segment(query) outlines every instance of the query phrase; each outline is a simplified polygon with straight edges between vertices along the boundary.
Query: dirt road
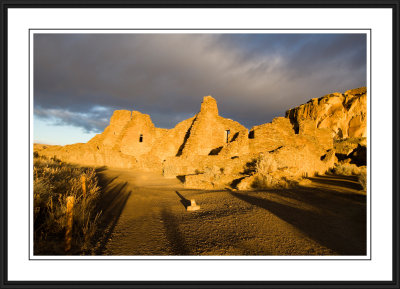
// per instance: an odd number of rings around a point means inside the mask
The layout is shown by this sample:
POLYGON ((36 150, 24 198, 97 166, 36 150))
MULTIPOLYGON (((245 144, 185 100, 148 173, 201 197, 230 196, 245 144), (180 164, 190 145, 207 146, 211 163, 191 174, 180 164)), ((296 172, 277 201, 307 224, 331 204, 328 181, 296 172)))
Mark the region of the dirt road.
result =
POLYGON ((366 255, 366 196, 360 193, 358 184, 352 177, 333 177, 329 176, 312 178, 311 186, 292 189, 260 191, 255 192, 229 191, 205 191, 184 189, 179 179, 168 179, 149 173, 140 173, 127 170, 102 169, 98 171, 101 185, 105 188, 103 215, 105 222, 104 232, 99 238, 96 249, 96 254, 105 255, 366 255), (187 212, 185 208, 189 199, 195 199, 197 204, 202 207, 199 211, 187 212))

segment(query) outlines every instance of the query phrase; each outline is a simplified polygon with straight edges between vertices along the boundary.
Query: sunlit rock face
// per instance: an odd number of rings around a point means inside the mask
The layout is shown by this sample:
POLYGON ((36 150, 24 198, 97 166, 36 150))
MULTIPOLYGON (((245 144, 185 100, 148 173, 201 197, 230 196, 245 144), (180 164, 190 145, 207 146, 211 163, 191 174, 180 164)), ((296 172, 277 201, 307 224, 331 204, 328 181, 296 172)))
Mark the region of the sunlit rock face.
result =
POLYGON ((110 125, 106 128, 102 134, 103 138, 102 144, 107 147, 111 148, 115 146, 120 135, 122 131, 129 122, 131 121, 132 115, 131 111, 125 110, 115 110, 110 120, 110 125))
POLYGON ((349 155, 359 143, 363 147, 353 154, 359 163, 364 163, 365 144, 360 141, 354 142, 352 138, 362 138, 366 136, 366 113, 367 109, 366 88, 358 88, 342 93, 335 93, 311 100, 307 103, 287 111, 285 117, 278 117, 267 123, 248 129, 235 121, 219 116, 217 101, 211 96, 204 97, 200 110, 196 115, 179 123, 172 129, 155 128, 150 116, 137 111, 119 110, 115 111, 108 127, 85 144, 77 144, 65 146, 51 146, 40 149, 40 154, 83 165, 116 167, 158 171, 167 177, 185 176, 187 187, 210 189, 238 186, 244 188, 259 178, 254 172, 255 160, 260 159, 273 164, 273 171, 268 171, 268 182, 277 185, 288 184, 283 181, 323 173, 334 166, 337 161, 337 154, 341 157, 349 155), (340 151, 336 152, 334 148, 334 141, 337 147, 340 151))
POLYGON ((239 131, 246 130, 246 128, 237 122, 219 116, 218 113, 217 103, 215 99, 210 96, 206 96, 203 100, 200 111, 196 116, 188 134, 188 137, 182 150, 182 156, 199 155, 216 155, 220 149, 222 149, 239 131))
POLYGON ((366 137, 367 100, 366 87, 362 87, 355 89, 349 90, 344 93, 334 93, 318 98, 314 98, 305 104, 301 105, 286 112, 286 117, 288 117, 297 130, 299 129, 304 121, 311 121, 313 126, 316 128, 325 128, 331 131, 333 136, 340 139, 351 137, 366 137))
POLYGON ((275 149, 281 146, 288 145, 292 145, 294 141, 295 133, 293 126, 287 118, 277 117, 272 122, 253 127, 250 131, 249 135, 250 141, 250 151, 270 151, 275 149))
POLYGON ((161 129, 156 128, 153 123, 149 115, 134 111, 132 114, 132 118, 130 122, 126 124, 123 130, 119 136, 120 139, 119 144, 121 152, 128 155, 135 156, 140 156, 149 152, 154 144, 158 137, 162 136, 166 132, 161 129))

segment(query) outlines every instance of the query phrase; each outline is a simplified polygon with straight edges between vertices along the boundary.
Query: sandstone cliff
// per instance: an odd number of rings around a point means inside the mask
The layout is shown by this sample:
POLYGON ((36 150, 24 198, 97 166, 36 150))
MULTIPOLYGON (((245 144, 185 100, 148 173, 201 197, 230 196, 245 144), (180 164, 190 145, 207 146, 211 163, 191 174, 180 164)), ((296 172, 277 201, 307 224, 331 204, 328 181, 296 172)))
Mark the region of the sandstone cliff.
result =
POLYGON ((367 107, 367 96, 365 87, 349 90, 344 93, 344 94, 336 92, 319 98, 314 98, 305 104, 301 105, 286 112, 286 117, 288 117, 296 129, 300 129, 304 121, 310 121, 315 128, 325 128, 332 132, 332 136, 341 139, 351 137, 366 137, 367 133, 366 129, 367 107))

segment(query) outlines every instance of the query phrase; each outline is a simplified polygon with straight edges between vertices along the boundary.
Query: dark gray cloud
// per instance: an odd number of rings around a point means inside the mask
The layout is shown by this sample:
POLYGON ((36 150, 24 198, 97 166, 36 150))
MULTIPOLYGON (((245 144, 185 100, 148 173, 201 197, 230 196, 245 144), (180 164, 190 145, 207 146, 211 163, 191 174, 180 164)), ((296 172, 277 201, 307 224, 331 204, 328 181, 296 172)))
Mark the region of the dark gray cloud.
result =
POLYGON ((199 109, 203 96, 211 94, 217 99, 221 115, 234 119, 249 127, 270 121, 273 117, 281 115, 288 109, 304 102, 311 98, 337 91, 342 91, 366 85, 366 36, 361 34, 34 34, 34 96, 35 116, 59 124, 69 124, 83 128, 89 132, 98 132, 103 130, 114 109, 138 110, 149 114, 158 127, 172 127, 180 121, 195 114, 199 109))
POLYGON ((55 108, 43 108, 37 105, 34 109, 34 115, 41 119, 46 119, 49 124, 56 125, 70 125, 82 128, 84 132, 89 133, 97 132, 102 131, 109 122, 109 117, 106 116, 113 114, 111 113, 113 112, 109 109, 101 107, 95 107, 91 109, 85 113, 79 112, 75 112, 70 110, 55 108))

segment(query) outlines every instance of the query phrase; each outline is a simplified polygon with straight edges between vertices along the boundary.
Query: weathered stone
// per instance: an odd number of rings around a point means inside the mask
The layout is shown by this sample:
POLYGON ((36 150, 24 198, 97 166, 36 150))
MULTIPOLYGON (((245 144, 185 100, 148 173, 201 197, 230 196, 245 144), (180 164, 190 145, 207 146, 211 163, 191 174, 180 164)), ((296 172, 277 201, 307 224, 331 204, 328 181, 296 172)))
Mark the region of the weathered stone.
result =
POLYGON ((359 164, 365 164, 366 152, 366 92, 364 87, 342 93, 334 93, 318 99, 314 98, 305 104, 286 112, 286 117, 276 117, 272 122, 253 127, 250 132, 242 125, 232 120, 219 116, 216 100, 210 96, 204 97, 199 114, 179 123, 172 129, 156 128, 148 115, 136 111, 116 110, 110 120, 110 124, 102 133, 97 135, 87 143, 62 146, 35 146, 35 152, 51 157, 55 156, 63 161, 92 166, 104 166, 158 171, 166 177, 180 177, 187 188, 218 189, 230 188, 249 189, 260 187, 286 187, 298 182, 304 177, 324 173, 339 163, 350 157, 359 164), (365 146, 355 149, 361 141, 365 146))
POLYGON ((140 156, 150 151, 153 145, 157 138, 158 130, 153 124, 149 115, 143 114, 139 112, 134 111, 132 114, 132 118, 130 122, 125 126, 119 138, 120 150, 123 154, 135 156, 140 156))
POLYGON ((267 123, 262 125, 256 126, 251 129, 249 135, 250 141, 249 143, 250 151, 254 152, 267 151, 271 151, 289 143, 294 142, 294 137, 295 135, 293 127, 288 118, 279 117, 274 119, 273 119, 271 123, 267 123))
POLYGON ((196 116, 193 123, 188 132, 188 137, 183 145, 182 154, 183 156, 198 155, 210 155, 217 154, 217 151, 221 149, 238 133, 246 128, 235 121, 218 116, 218 111, 215 99, 210 96, 204 97, 200 112, 196 116))
POLYGON ((291 109, 286 112, 286 116, 293 124, 296 130, 300 127, 302 122, 306 120, 314 122, 316 128, 325 128, 329 130, 334 134, 336 138, 361 137, 366 137, 366 114, 367 116, 366 87, 359 88, 347 91, 343 94, 339 93, 335 93, 324 96, 318 99, 313 99, 306 103, 295 108, 291 109))
POLYGON ((113 114, 110 120, 110 124, 105 130, 102 134, 102 137, 95 137, 95 140, 99 140, 99 143, 104 146, 112 148, 116 143, 122 131, 125 127, 131 120, 132 115, 131 111, 123 110, 118 110, 113 112, 113 114))
POLYGON ((194 199, 191 200, 191 205, 186 207, 187 211, 195 211, 200 209, 200 206, 196 204, 196 203, 194 199))

